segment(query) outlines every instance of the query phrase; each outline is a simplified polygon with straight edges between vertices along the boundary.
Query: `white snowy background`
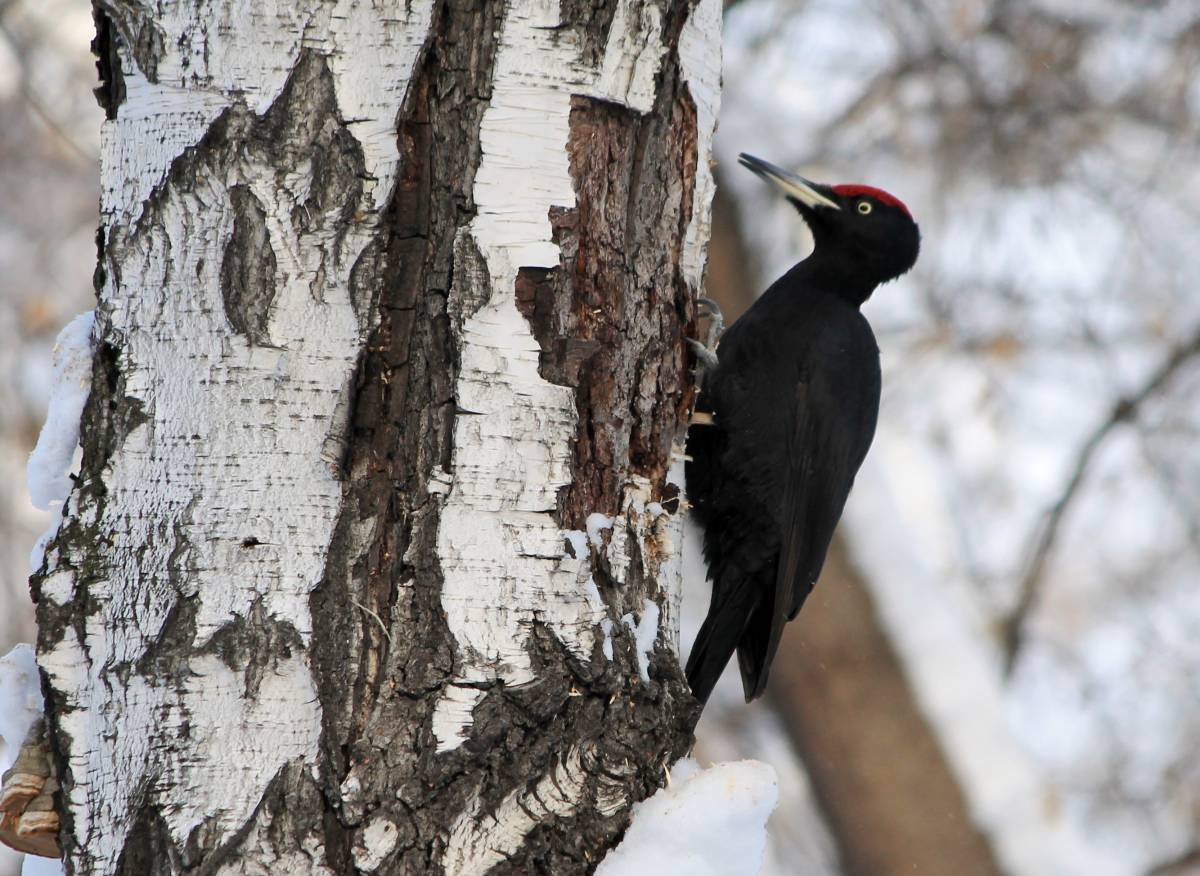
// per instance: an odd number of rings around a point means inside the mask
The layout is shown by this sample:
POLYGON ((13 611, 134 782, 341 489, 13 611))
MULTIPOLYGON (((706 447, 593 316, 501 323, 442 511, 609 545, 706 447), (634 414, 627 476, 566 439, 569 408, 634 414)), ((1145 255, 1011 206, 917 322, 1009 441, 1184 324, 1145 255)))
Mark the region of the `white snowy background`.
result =
MULTIPOLYGON (((741 0, 726 15, 725 88, 717 157, 753 247, 759 289, 808 247, 802 224, 732 159, 747 150, 819 180, 876 184, 904 198, 922 225, 924 254, 913 274, 880 290, 866 308, 882 344, 886 389, 877 441, 842 526, 925 710, 936 727, 974 813, 1013 875, 1199 873, 1200 866, 1154 869, 1200 846, 1200 422, 1200 72, 1200 7, 1192 0, 1139 3, 1114 0, 741 0), (1004 633, 1026 587, 1035 592, 1010 663, 1004 633), (1133 405, 1129 417, 1113 418, 1123 398, 1133 405)), ((31 505, 23 471, 47 408, 56 332, 92 304, 98 127, 90 5, 82 0, 0 0, 0 655, 34 635, 26 582, 29 552, 52 518, 31 505)), ((734 677, 726 677, 700 727, 700 762, 757 759, 773 766, 779 782, 763 873, 836 875, 837 859, 781 723, 765 703, 743 706, 734 677)), ((769 780, 751 765, 726 786, 746 831, 770 809, 769 780)), ((657 806, 664 818, 712 795, 686 764, 657 806)), ((690 641, 704 608, 702 586, 685 603, 684 642, 690 641)), ((0 875, 17 871, 17 856, 0 852, 0 875)), ((684 563, 690 583, 703 577, 693 554, 684 563)), ((731 859, 752 860, 755 849, 738 849, 731 859)), ((624 872, 614 854, 607 876, 624 872)))

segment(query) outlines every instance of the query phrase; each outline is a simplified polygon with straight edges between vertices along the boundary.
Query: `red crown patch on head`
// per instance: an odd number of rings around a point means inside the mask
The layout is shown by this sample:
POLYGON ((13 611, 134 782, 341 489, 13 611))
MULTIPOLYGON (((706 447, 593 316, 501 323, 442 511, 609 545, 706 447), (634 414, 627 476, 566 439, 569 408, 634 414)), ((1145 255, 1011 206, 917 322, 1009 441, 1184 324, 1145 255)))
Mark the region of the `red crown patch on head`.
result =
POLYGON ((861 195, 869 196, 883 204, 897 208, 907 215, 912 218, 910 211, 904 203, 886 191, 871 186, 856 184, 840 184, 832 187, 833 191, 840 196, 852 198, 861 195))

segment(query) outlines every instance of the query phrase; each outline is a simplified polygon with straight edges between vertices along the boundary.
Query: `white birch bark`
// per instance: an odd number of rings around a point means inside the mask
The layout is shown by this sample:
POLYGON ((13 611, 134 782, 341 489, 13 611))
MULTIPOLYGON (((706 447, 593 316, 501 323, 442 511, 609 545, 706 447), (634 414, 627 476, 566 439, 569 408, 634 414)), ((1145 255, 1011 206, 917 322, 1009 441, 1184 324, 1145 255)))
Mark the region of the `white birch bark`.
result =
MULTIPOLYGON (((617 7, 601 69, 588 68, 580 62, 578 47, 558 37, 559 13, 556 4, 514 3, 507 7, 493 78, 493 96, 481 126, 482 159, 473 190, 478 210, 470 231, 486 262, 491 284, 489 304, 467 320, 457 340, 462 367, 457 388, 458 405, 480 416, 460 417, 454 435, 455 469, 443 509, 437 549, 445 581, 442 600, 455 638, 470 645, 458 680, 446 692, 435 714, 435 732, 442 751, 462 743, 471 722, 471 712, 483 695, 480 683, 498 678, 517 686, 535 678, 525 647, 534 615, 546 622, 581 660, 589 657, 605 606, 587 582, 586 558, 564 553, 564 533, 554 519, 558 490, 570 482, 571 445, 576 428, 573 390, 547 382, 538 372, 539 346, 515 301, 516 278, 519 267, 556 267, 561 254, 551 239, 550 209, 576 204, 566 149, 571 96, 581 92, 647 112, 662 50, 660 13, 657 7, 621 0, 617 7), (500 585, 479 590, 480 578, 500 585)), ((678 592, 678 581, 666 583, 664 590, 678 592)))
MULTIPOLYGON (((593 744, 566 737, 548 771, 502 794, 458 764, 488 688, 536 686, 533 628, 544 629, 581 665, 614 662, 612 636, 624 636, 631 683, 652 685, 652 655, 677 651, 678 525, 656 500, 663 484, 629 470, 616 517, 602 551, 564 550, 581 541, 557 515, 558 495, 571 481, 578 418, 575 390, 541 376, 539 342, 515 299, 520 270, 561 268, 549 216, 577 204, 568 145, 573 100, 584 97, 643 115, 665 112, 658 96, 667 64, 691 92, 690 213, 680 227, 681 275, 693 294, 700 284, 712 186, 708 168, 719 68, 717 3, 703 0, 678 31, 681 6, 618 0, 595 59, 574 39, 554 1, 517 0, 503 5, 473 185, 474 218, 454 236, 453 296, 484 302, 453 324, 456 410, 448 464, 421 473, 438 515, 431 557, 415 535, 404 560, 436 567, 455 666, 430 697, 429 730, 401 770, 452 770, 453 823, 438 815, 440 836, 422 835, 425 822, 392 812, 402 788, 364 788, 370 759, 331 735, 359 705, 333 704, 314 667, 316 641, 331 618, 313 618, 311 595, 328 580, 332 543, 347 556, 366 557, 376 536, 376 517, 348 505, 347 432, 363 357, 379 322, 375 296, 389 294, 381 274, 365 292, 355 271, 385 244, 406 160, 403 115, 446 73, 434 61, 419 74, 441 13, 429 2, 255 2, 232 0, 167 5, 111 0, 100 5, 112 78, 102 142, 102 249, 92 398, 84 415, 84 462, 61 529, 49 545, 39 579, 39 661, 48 682, 51 729, 64 775, 64 851, 76 873, 173 872, 204 865, 221 873, 336 872, 335 857, 363 872, 411 872, 414 847, 447 873, 483 873, 514 855, 545 822, 590 812, 617 819, 633 801, 636 766, 605 763, 593 744), (611 587, 636 586, 631 609, 607 604, 593 578, 601 561, 611 587), (334 853, 319 795, 337 812, 350 851, 334 853), (266 800, 310 787, 315 809, 283 811, 266 800), (466 247, 476 250, 486 271, 469 271, 466 247), (325 754, 333 749, 352 752, 336 765, 325 754)), ((381 628, 389 646, 356 632, 346 646, 371 658, 367 687, 376 691, 409 632, 399 609, 380 614, 358 602, 352 584, 341 611, 381 628)))
POLYGON ((152 800, 180 849, 202 827, 207 845, 220 846, 247 823, 273 777, 287 764, 313 762, 322 720, 305 652, 312 630, 307 596, 319 580, 342 491, 323 454, 366 332, 349 297, 349 271, 373 230, 377 206, 389 195, 397 164, 393 124, 429 21, 431 2, 406 3, 390 21, 365 4, 232 2, 154 8, 123 3, 124 22, 155 33, 154 71, 143 70, 125 40, 120 50, 126 97, 102 131, 102 223, 107 281, 99 291, 97 337, 115 348, 125 395, 143 414, 106 461, 102 498, 86 490, 72 508, 75 521, 104 545, 57 544, 48 555, 42 598, 62 603, 86 599, 95 607, 38 656, 59 699, 58 731, 73 780, 66 799, 74 842, 69 848, 77 872, 114 873, 139 806, 152 800), (263 115, 278 101, 304 50, 326 58, 342 116, 353 118, 369 181, 356 208, 364 217, 352 226, 304 215, 314 181, 311 166, 281 168, 262 155, 244 154, 213 176, 202 166, 184 192, 169 179, 222 114, 263 115), (222 299, 223 250, 233 234, 235 187, 250 191, 263 218, 261 232, 275 257, 274 294, 259 342, 232 330, 222 299), (257 612, 295 647, 254 671, 243 656, 221 656, 217 636, 257 612), (135 669, 171 630, 182 599, 191 605, 188 682, 176 688, 135 669))

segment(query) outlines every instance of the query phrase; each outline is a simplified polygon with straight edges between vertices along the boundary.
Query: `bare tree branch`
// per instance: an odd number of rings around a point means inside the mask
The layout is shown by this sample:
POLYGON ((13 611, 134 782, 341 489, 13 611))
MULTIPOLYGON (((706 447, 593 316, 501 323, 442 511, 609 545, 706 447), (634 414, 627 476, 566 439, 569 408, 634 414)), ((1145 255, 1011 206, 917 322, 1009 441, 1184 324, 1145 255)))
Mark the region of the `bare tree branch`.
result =
POLYGON ((1200 352, 1200 327, 1188 340, 1176 347, 1138 391, 1117 401, 1108 417, 1084 442, 1077 457, 1075 465, 1058 500, 1047 511, 1022 582, 1016 604, 1003 623, 1004 671, 1010 676, 1025 640, 1027 623, 1041 595, 1045 566, 1054 547, 1061 523, 1084 481, 1095 455, 1116 426, 1134 419, 1144 404, 1155 396, 1181 368, 1200 352))

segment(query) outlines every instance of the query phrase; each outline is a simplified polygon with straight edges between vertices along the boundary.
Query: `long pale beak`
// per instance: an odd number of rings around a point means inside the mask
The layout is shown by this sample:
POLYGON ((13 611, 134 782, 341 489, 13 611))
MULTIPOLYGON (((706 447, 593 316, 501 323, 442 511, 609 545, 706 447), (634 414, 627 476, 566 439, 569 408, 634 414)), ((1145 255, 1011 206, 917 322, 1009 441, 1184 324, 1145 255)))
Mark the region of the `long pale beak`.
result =
POLYGON ((838 204, 815 189, 814 184, 800 176, 788 172, 768 162, 742 152, 738 159, 740 164, 777 187, 786 195, 811 208, 824 207, 841 210, 838 204))

